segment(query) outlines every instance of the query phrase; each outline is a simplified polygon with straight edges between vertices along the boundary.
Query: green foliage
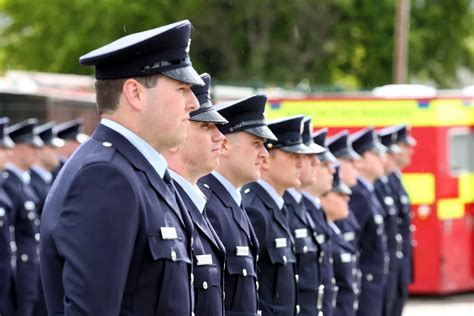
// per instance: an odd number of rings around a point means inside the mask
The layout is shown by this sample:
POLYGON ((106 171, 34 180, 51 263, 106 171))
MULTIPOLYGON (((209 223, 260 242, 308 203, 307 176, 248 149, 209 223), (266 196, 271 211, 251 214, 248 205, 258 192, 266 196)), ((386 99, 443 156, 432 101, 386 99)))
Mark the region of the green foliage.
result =
MULTIPOLYGON (((391 82, 395 0, 232 0, 73 0, 10 0, 0 2, 0 47, 0 69, 23 69, 52 72, 92 74, 94 69, 79 66, 78 56, 121 36, 186 18, 193 22, 191 53, 194 65, 200 71, 207 71, 221 81, 252 81, 257 85, 262 83, 296 84, 302 81, 312 84, 339 84, 348 87, 368 88, 391 82)), ((442 88, 456 85, 456 71, 461 67, 474 68, 474 15, 470 0, 412 0, 409 65, 411 76, 437 82, 442 88)))

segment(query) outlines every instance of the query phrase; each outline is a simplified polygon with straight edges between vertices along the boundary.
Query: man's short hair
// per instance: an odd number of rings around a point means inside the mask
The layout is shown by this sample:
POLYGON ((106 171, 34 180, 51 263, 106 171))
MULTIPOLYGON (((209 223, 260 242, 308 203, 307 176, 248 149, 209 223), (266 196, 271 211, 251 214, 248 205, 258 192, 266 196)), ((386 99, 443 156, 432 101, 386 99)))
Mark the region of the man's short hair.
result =
POLYGON ((155 87, 157 83, 158 79, 161 75, 158 75, 129 78, 119 79, 97 80, 95 83, 96 95, 96 99, 98 110, 100 114, 105 114, 103 113, 112 114, 117 110, 123 86, 126 80, 133 79, 137 81, 141 84, 148 89, 155 87))

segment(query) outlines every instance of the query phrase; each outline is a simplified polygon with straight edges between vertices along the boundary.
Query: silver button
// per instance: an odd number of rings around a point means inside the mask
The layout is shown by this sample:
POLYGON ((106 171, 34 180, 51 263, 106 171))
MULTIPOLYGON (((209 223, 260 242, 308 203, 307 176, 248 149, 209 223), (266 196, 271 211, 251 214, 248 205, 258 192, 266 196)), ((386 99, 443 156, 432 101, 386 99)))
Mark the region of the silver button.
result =
POLYGON ((38 233, 35 234, 35 239, 38 241, 40 241, 40 234, 38 233))
POLYGON ((256 290, 260 289, 259 288, 259 283, 257 280, 255 283, 256 286, 256 290))
POLYGON ((26 262, 30 259, 29 258, 27 254, 22 254, 20 257, 20 258, 22 262, 26 262))
POLYGON ((297 284, 299 281, 299 275, 297 274, 295 274, 295 280, 297 284))
POLYGON ((402 259, 404 257, 403 252, 399 251, 398 252, 397 250, 396 255, 398 259, 402 259))
POLYGON ((378 236, 379 235, 382 235, 383 232, 381 228, 377 228, 376 232, 378 236))
POLYGON ((287 262, 287 258, 288 257, 284 256, 282 258, 284 262, 285 265, 287 262))
POLYGON ((415 232, 416 230, 416 226, 413 224, 410 225, 410 230, 411 232, 415 232))
POLYGON ((1 219, 0 221, 0 227, 3 227, 4 225, 4 223, 1 219))
POLYGON ((171 252, 171 259, 172 261, 176 261, 177 255, 176 257, 176 253, 173 249, 171 252))
POLYGON ((13 253, 15 253, 17 250, 16 242, 15 241, 11 241, 10 244, 10 248, 13 253))
POLYGON ((202 286, 205 290, 206 289, 208 288, 208 283, 205 281, 203 281, 202 286))
POLYGON ((303 248, 303 253, 307 253, 308 252, 308 248, 309 247, 305 246, 303 248))
POLYGON ((296 305, 296 314, 299 314, 300 312, 300 305, 296 305))
POLYGON ((256 255, 256 262, 260 261, 259 260, 259 255, 256 255))
POLYGON ((112 143, 108 142, 104 142, 101 144, 105 147, 111 147, 112 145, 112 143))
POLYGON ((373 276, 373 275, 369 273, 370 274, 367 274, 366 278, 368 282, 372 282, 374 277, 373 276))
POLYGON ((204 187, 208 189, 210 188, 208 184, 203 184, 204 187))
POLYGON ((325 255, 325 252, 323 251, 321 251, 320 256, 322 259, 325 255))
POLYGON ((10 225, 9 228, 10 233, 14 233, 15 231, 15 227, 12 225, 10 225))
POLYGON ((243 267, 242 274, 245 276, 247 276, 247 270, 244 268, 243 267))
POLYGON ((336 281, 334 277, 331 278, 331 282, 334 286, 336 283, 336 281))
POLYGON ((37 217, 34 221, 35 226, 39 226, 40 225, 40 221, 37 217))
POLYGON ((4 216, 5 214, 5 209, 2 207, 0 207, 0 216, 4 216))
POLYGON ((29 211, 27 216, 29 220, 34 220, 35 218, 35 213, 31 211, 30 213, 29 211))
MULTIPOLYGON (((36 206, 34 202, 32 201, 25 201, 24 206, 24 207, 27 211, 31 211, 35 210, 36 206)), ((29 219, 29 216, 28 217, 29 219)))

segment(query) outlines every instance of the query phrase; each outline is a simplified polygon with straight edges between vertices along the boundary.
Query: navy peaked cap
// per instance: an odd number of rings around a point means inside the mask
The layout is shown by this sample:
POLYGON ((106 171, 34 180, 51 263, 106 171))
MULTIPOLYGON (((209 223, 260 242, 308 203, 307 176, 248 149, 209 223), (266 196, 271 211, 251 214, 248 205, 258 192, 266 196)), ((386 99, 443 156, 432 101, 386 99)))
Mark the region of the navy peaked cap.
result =
POLYGON ((400 142, 406 144, 410 146, 416 146, 417 142, 415 138, 411 136, 410 129, 410 127, 406 125, 399 125, 391 127, 396 133, 397 134, 396 143, 400 142))
POLYGON ((360 155, 355 152, 352 147, 351 143, 349 139, 349 134, 348 130, 343 130, 326 140, 326 144, 329 150, 336 158, 340 158, 352 160, 356 160, 361 158, 360 155))
POLYGON ((58 137, 64 140, 73 140, 82 143, 89 137, 82 132, 83 128, 83 118, 78 118, 73 120, 62 123, 56 126, 56 132, 58 137))
POLYGON ((381 142, 388 150, 388 152, 394 153, 398 153, 401 152, 401 148, 396 144, 397 140, 397 133, 393 128, 389 127, 378 130, 377 132, 381 142))
POLYGON ((0 117, 0 147, 7 148, 13 148, 15 145, 11 138, 8 135, 7 129, 8 127, 9 121, 10 121, 8 117, 0 117))
POLYGON ((45 146, 49 146, 59 148, 59 147, 63 147, 65 143, 63 139, 58 138, 57 135, 55 128, 55 123, 53 122, 49 122, 44 124, 37 127, 36 128, 36 132, 43 142, 45 146))
POLYGON ((212 104, 210 96, 211 81, 211 77, 208 73, 204 73, 200 75, 200 76, 204 83, 204 86, 200 86, 196 85, 192 86, 192 90, 199 102, 200 106, 198 109, 190 113, 190 120, 200 122, 209 122, 217 124, 225 124, 229 122, 221 115, 217 112, 215 108, 212 104))
POLYGON ((307 146, 311 148, 315 151, 316 151, 316 154, 320 154, 326 151, 326 147, 325 149, 324 146, 317 144, 313 141, 312 134, 313 128, 312 121, 310 117, 305 117, 303 121, 303 130, 302 135, 303 143, 307 146))
POLYGON ((368 127, 357 132, 353 134, 351 134, 350 139, 353 148, 360 156, 365 152, 370 151, 376 151, 382 153, 386 152, 387 148, 381 144, 375 131, 372 127, 368 127))
MULTIPOLYGON (((326 148, 325 143, 326 137, 328 132, 328 128, 322 128, 312 133, 312 138, 314 142, 315 143, 322 147, 326 148)), ((319 154, 318 155, 318 159, 319 158, 321 162, 335 163, 338 161, 337 160, 334 156, 329 150, 325 150, 325 151, 319 154)))
POLYGON ((270 150, 276 148, 289 152, 300 154, 316 154, 316 151, 305 145, 303 142, 302 134, 304 125, 303 123, 304 117, 303 115, 296 115, 298 116, 287 117, 277 120, 269 122, 268 126, 270 129, 276 136, 279 140, 268 140, 265 144, 266 148, 270 150))
POLYGON ((335 166, 334 170, 332 186, 332 191, 343 194, 347 195, 351 195, 352 193, 351 189, 342 181, 340 166, 335 166))
POLYGON ((267 98, 264 94, 257 94, 242 99, 223 102, 216 105, 215 108, 229 123, 224 125, 219 125, 218 128, 223 134, 227 134, 242 131, 244 131, 255 136, 270 140, 276 141, 277 139, 273 132, 268 127, 264 117, 265 106, 267 98))
POLYGON ((96 49, 80 57, 79 61, 82 65, 91 66, 95 66, 97 80, 129 78, 162 74, 173 79, 183 82, 195 85, 203 85, 204 83, 192 66, 189 54, 191 23, 187 20, 177 22, 141 32, 128 35, 106 45, 96 49))
POLYGON ((35 127, 36 127, 39 121, 35 118, 30 118, 30 119, 23 121, 9 127, 8 129, 8 133, 11 139, 17 144, 22 144, 20 143, 28 144, 32 145, 36 147, 42 147, 44 142, 40 139, 35 131, 35 127))

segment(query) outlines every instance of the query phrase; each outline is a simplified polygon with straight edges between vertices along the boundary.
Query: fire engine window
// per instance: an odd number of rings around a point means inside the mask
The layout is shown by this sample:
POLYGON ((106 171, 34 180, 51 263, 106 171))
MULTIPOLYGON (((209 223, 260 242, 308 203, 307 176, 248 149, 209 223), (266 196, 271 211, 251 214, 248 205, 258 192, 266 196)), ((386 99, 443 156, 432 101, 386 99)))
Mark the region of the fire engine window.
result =
POLYGON ((449 154, 450 172, 456 174, 462 172, 470 172, 474 171, 474 132, 467 130, 455 130, 457 129, 451 131, 450 135, 449 150, 449 154))

